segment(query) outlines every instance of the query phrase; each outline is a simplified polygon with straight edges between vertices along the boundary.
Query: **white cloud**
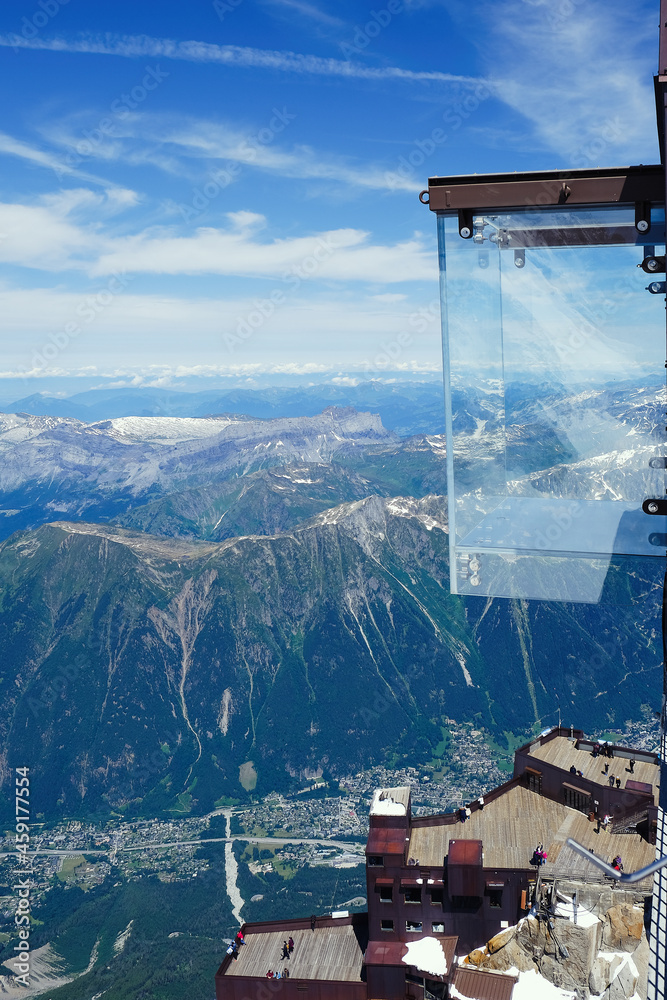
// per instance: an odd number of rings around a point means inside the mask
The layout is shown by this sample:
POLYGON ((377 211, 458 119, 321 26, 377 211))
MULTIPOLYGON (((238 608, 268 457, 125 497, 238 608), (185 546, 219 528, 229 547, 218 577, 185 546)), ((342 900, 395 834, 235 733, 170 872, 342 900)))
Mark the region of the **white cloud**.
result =
MULTIPOLYGON (((119 237, 105 232, 100 210, 106 207, 105 198, 82 188, 44 195, 36 205, 0 203, 0 262, 51 271, 80 270, 94 278, 119 273, 185 274, 209 274, 280 278, 290 274, 291 287, 298 287, 305 281, 359 281, 388 284, 406 281, 436 280, 436 261, 432 246, 420 236, 389 245, 372 243, 368 232, 351 228, 332 230, 286 239, 261 240, 257 233, 266 224, 263 216, 246 210, 229 213, 230 228, 200 227, 193 235, 181 236, 168 227, 156 227, 119 237)), ((132 198, 131 191, 120 197, 122 202, 132 198)))
POLYGON ((144 36, 86 36, 75 39, 56 38, 52 39, 38 38, 26 39, 16 35, 0 35, 0 46, 61 52, 97 54, 135 58, 160 58, 198 62, 210 62, 256 69, 263 68, 301 74, 343 77, 353 79, 415 81, 477 85, 482 82, 480 78, 433 71, 415 71, 394 67, 373 68, 349 61, 300 54, 287 51, 273 51, 230 45, 225 46, 195 41, 178 41, 144 36))
POLYGON ((255 230, 264 228, 266 224, 266 218, 260 214, 245 210, 240 210, 233 212, 228 212, 227 216, 235 229, 242 231, 255 230))
POLYGON ((64 271, 68 270, 89 271, 108 241, 103 235, 103 220, 136 203, 137 194, 126 189, 116 188, 102 194, 81 188, 43 194, 34 204, 0 203, 0 262, 49 271, 64 271))
MULTIPOLYGON (((347 377, 330 377, 332 369, 331 364, 311 362, 294 362, 272 363, 254 364, 232 363, 217 365, 192 364, 148 365, 138 368, 124 368, 90 365, 80 368, 53 368, 49 370, 48 377, 55 377, 115 379, 114 383, 104 382, 86 388, 95 389, 119 387, 161 387, 177 385, 179 379, 192 377, 217 379, 224 378, 232 382, 241 377, 249 385, 258 384, 257 376, 270 374, 328 376, 327 380, 336 383, 355 385, 369 377, 362 362, 351 362, 345 370, 363 372, 363 378, 347 377)), ((440 362, 417 361, 398 365, 388 371, 400 372, 404 377, 414 375, 440 375, 442 368, 440 362)), ((24 381, 45 377, 45 373, 38 369, 27 372, 21 369, 9 370, 0 371, 0 379, 24 381)), ((401 380, 374 372, 370 377, 374 381, 391 384, 401 380)), ((40 394, 50 396, 67 397, 71 392, 60 392, 50 389, 40 394)), ((435 381, 431 376, 429 382, 435 381)))
POLYGON ((284 300, 271 311, 268 299, 257 295, 224 300, 134 293, 132 285, 90 314, 91 296, 46 288, 0 290, 0 334, 3 344, 3 365, 6 372, 66 371, 87 366, 116 370, 119 377, 129 374, 121 359, 131 356, 134 369, 154 365, 154 378, 183 366, 183 372, 254 365, 264 370, 271 365, 311 365, 348 370, 352 368, 406 370, 439 364, 440 344, 438 333, 419 336, 411 333, 407 343, 410 309, 389 305, 383 310, 363 296, 338 298, 326 292, 313 299, 286 292, 284 300), (401 349, 391 349, 391 362, 387 362, 387 344, 400 345, 401 349))
POLYGON ((173 274, 222 274, 281 278, 286 274, 294 275, 294 282, 312 280, 362 281, 386 284, 406 281, 435 280, 437 276, 435 255, 431 246, 418 238, 391 245, 379 245, 368 242, 369 234, 360 230, 346 229, 326 231, 310 236, 261 242, 253 236, 248 228, 228 230, 200 227, 192 237, 150 232, 109 241, 108 247, 90 267, 91 276, 101 276, 118 271, 173 274))
POLYGON ((0 204, 0 232, 3 237, 0 241, 0 262, 47 270, 83 269, 87 266, 85 258, 94 249, 95 239, 46 206, 32 205, 0 204))
POLYGON ((117 210, 123 210, 130 207, 133 207, 139 203, 140 199, 138 193, 132 190, 118 187, 110 189, 106 192, 109 205, 119 208, 117 210))

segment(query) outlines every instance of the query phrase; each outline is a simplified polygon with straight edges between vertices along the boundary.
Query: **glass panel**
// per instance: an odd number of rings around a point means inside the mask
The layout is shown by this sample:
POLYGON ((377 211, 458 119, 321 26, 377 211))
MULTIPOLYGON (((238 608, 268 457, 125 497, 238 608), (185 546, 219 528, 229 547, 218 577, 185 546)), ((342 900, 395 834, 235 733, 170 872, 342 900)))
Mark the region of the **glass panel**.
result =
POLYGON ((648 292, 647 286, 665 275, 649 275, 639 266, 646 255, 665 254, 664 211, 654 209, 650 232, 640 235, 634 225, 634 207, 533 209, 480 214, 473 217, 473 239, 459 237, 457 215, 438 216, 445 379, 451 574, 453 593, 590 602, 643 600, 661 590, 667 540, 667 518, 643 513, 643 499, 665 496, 665 471, 659 460, 667 456, 665 425, 665 295, 648 292))

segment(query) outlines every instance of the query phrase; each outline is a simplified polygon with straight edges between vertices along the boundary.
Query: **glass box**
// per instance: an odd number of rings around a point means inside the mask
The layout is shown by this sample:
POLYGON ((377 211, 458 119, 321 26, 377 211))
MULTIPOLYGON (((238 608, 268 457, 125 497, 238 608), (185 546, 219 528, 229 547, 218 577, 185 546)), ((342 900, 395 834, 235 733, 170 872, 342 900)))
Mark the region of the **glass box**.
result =
POLYGON ((651 275, 640 266, 648 258, 665 254, 664 208, 654 206, 649 232, 639 232, 634 205, 533 207, 471 212, 469 238, 462 238, 460 213, 437 212, 442 313, 446 419, 451 591, 462 594, 586 602, 646 600, 647 591, 661 591, 667 545, 667 517, 645 514, 641 504, 648 498, 664 498, 667 454, 665 404, 665 315, 664 274, 651 275))

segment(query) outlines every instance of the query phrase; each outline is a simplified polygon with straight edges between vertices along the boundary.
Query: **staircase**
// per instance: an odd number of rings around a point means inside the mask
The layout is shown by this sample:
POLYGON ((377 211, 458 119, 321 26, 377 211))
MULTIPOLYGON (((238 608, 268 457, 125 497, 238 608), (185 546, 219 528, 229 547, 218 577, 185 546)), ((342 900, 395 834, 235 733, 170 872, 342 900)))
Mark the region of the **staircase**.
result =
POLYGON ((636 834, 636 828, 637 824, 648 820, 648 811, 646 805, 644 807, 629 815, 610 825, 610 832, 613 834, 636 834))

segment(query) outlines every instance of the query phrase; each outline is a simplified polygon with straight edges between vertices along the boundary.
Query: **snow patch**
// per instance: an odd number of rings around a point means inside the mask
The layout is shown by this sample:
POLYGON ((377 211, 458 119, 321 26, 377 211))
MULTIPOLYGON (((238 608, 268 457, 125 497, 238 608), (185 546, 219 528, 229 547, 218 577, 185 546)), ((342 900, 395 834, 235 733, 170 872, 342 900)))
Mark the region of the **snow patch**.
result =
POLYGON ((639 977, 639 972, 631 954, 626 952, 613 952, 599 951, 599 957, 611 963, 616 958, 621 959, 620 963, 616 968, 614 972, 613 979, 615 979, 623 968, 627 965, 632 976, 639 977))
POLYGON ((380 815, 389 816, 406 816, 406 805, 402 802, 398 801, 392 797, 391 792, 386 789, 379 789, 375 791, 371 807, 370 814, 374 816, 380 815))
POLYGON ((387 513, 397 516, 404 517, 416 517, 429 532, 434 528, 439 528, 447 533, 448 528, 432 516, 421 511, 421 502, 415 498, 397 497, 387 502, 386 507, 387 513))
POLYGON ((439 976, 447 974, 447 965, 445 955, 440 942, 434 937, 425 937, 419 940, 408 942, 406 955, 402 959, 403 963, 415 967, 420 971, 439 976))
POLYGON ((519 977, 512 996, 512 1000, 575 1000, 575 993, 570 991, 562 990, 551 983, 534 970, 520 972, 514 967, 508 970, 509 974, 519 977))
MULTIPOLYGON (((578 904, 576 907, 576 925, 585 928, 593 926, 600 922, 598 917, 578 904)), ((571 899, 566 902, 559 902, 556 907, 556 915, 562 917, 566 917, 571 923, 575 923, 575 909, 571 899)))
POLYGON ((399 516, 407 517, 414 516, 417 512, 418 502, 408 498, 398 497, 389 501, 386 506, 387 512, 399 516))
POLYGON ((129 416, 113 419, 90 425, 90 429, 104 430, 117 439, 165 444, 216 436, 229 425, 238 422, 227 418, 144 417, 129 416))

